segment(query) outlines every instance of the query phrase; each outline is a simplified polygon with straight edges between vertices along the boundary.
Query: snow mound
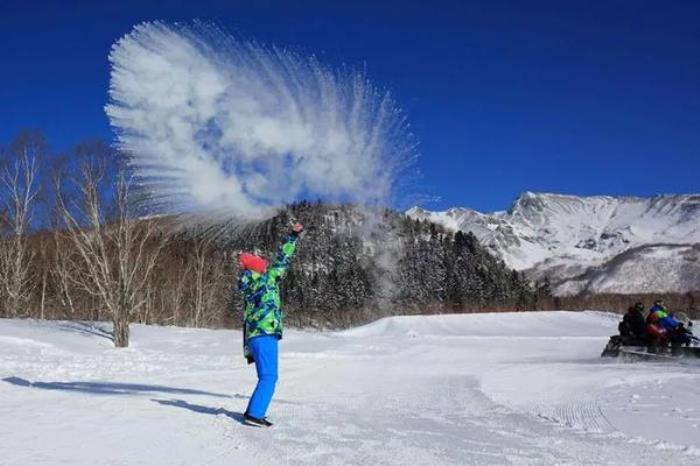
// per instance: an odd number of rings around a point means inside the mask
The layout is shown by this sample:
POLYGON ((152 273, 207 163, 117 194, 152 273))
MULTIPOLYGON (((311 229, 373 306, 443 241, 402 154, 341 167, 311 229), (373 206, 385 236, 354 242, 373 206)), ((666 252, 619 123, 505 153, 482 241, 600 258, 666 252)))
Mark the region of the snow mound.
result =
POLYGON ((339 335, 362 338, 368 337, 423 336, 497 337, 546 337, 559 338, 583 336, 588 337, 609 336, 617 324, 619 315, 590 311, 579 312, 557 311, 543 311, 541 312, 513 312, 433 315, 427 316, 398 316, 383 318, 370 324, 338 333, 339 335))

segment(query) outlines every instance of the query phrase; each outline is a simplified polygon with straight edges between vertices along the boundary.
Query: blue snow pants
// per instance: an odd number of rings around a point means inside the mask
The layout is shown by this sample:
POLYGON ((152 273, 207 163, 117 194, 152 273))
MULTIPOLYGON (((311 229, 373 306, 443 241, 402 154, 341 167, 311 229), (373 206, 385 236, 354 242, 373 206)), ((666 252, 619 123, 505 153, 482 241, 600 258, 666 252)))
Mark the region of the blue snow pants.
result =
POLYGON ((270 334, 253 338, 249 340, 248 345, 254 359, 258 380, 257 385, 251 397, 246 411, 252 417, 261 419, 265 417, 266 412, 274 394, 275 386, 278 379, 278 337, 270 334))

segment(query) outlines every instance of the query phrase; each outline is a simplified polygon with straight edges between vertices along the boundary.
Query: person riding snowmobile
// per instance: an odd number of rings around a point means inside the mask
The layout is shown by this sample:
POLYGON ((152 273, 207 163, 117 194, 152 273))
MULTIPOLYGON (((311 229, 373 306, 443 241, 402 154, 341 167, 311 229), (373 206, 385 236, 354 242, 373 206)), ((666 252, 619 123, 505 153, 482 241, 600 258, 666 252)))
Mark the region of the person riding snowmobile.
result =
POLYGON ((644 315, 645 308, 642 302, 638 302, 629 308, 618 327, 621 336, 634 338, 642 340, 642 339, 647 340, 647 335, 646 328, 647 326, 644 315))
POLYGON ((624 345, 647 346, 650 342, 650 337, 647 332, 647 325, 644 314, 645 309, 643 303, 639 302, 629 307, 618 326, 619 336, 619 343, 624 345))
POLYGON ((700 346, 692 346, 694 341, 700 344, 700 339, 695 338, 690 330, 692 322, 680 312, 679 318, 668 312, 661 301, 656 301, 645 320, 642 314, 644 307, 642 303, 637 303, 629 308, 618 328, 620 334, 611 336, 601 354, 602 357, 615 357, 622 355, 636 358, 645 357, 659 353, 667 357, 670 343, 670 355, 675 356, 693 356, 700 357, 700 346), (680 321, 687 321, 688 329, 683 325, 680 321), (638 336, 644 334, 644 339, 638 336))
POLYGON ((665 344, 667 341, 676 346, 690 343, 692 333, 685 329, 684 325, 673 316, 673 313, 669 312, 662 301, 657 300, 652 307, 647 318, 647 331, 655 339, 657 344, 665 344))
POLYGON ((244 423, 260 427, 268 427, 273 424, 266 419, 265 415, 273 396, 278 376, 278 341, 282 338, 283 328, 283 316, 279 288, 280 282, 286 275, 291 259, 295 252, 297 240, 304 226, 297 222, 292 226, 292 230, 284 239, 278 250, 276 260, 272 266, 268 268, 267 261, 257 254, 241 253, 238 260, 241 271, 238 287, 244 298, 244 318, 243 333, 244 355, 249 363, 255 362, 258 381, 244 415, 244 423))
POLYGON ((656 301, 650 309, 649 313, 646 319, 647 326, 646 331, 653 345, 657 347, 665 346, 667 339, 667 333, 665 327, 660 321, 668 315, 661 301, 656 301))

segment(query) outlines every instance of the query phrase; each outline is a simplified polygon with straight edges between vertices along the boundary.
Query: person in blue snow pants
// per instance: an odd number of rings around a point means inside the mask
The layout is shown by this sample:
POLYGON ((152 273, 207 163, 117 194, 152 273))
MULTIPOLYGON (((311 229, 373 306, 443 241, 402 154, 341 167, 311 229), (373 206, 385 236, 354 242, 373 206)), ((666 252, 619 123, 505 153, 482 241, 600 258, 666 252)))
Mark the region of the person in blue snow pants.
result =
POLYGON ((278 376, 278 339, 276 336, 266 335, 250 339, 248 343, 251 354, 255 364, 258 380, 256 387, 250 399, 246 413, 251 417, 257 419, 265 419, 265 415, 273 396, 278 376))
POLYGON ((256 254, 242 253, 239 257, 239 265, 241 270, 238 287, 244 298, 244 315, 243 336, 244 355, 249 363, 255 362, 258 381, 244 416, 244 422, 249 425, 269 427, 273 425, 265 416, 273 395, 278 377, 278 344, 283 332, 283 313, 279 290, 279 286, 286 274, 291 260, 296 250, 296 242, 304 227, 299 223, 295 223, 291 231, 284 239, 278 250, 275 262, 269 267, 265 259, 256 254))

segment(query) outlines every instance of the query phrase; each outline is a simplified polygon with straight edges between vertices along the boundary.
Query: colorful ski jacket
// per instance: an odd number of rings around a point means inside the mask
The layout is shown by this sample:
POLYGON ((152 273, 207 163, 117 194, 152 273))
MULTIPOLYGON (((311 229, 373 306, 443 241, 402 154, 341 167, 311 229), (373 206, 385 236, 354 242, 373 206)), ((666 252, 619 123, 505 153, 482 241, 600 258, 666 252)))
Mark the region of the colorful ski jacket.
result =
POLYGON ((663 329, 674 329, 680 325, 680 322, 671 315, 665 308, 665 307, 657 304, 653 306, 650 310, 650 314, 647 318, 647 322, 660 325, 663 329))
POLYGON ((290 233, 284 239, 278 250, 275 263, 262 274, 249 270, 242 271, 239 281, 239 291, 243 293, 244 301, 244 352, 247 359, 250 354, 247 343, 252 338, 263 335, 274 335, 281 340, 283 331, 283 316, 279 291, 279 283, 285 276, 295 251, 298 234, 290 233))

